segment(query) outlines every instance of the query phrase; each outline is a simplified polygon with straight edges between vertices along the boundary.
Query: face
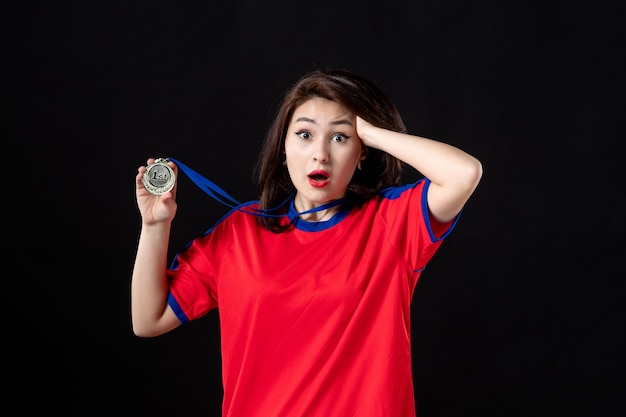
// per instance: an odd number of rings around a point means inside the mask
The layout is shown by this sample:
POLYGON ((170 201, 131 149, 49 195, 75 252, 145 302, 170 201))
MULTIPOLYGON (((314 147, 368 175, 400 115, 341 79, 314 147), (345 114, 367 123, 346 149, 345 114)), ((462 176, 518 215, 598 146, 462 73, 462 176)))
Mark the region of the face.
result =
POLYGON ((297 191, 295 199, 296 208, 300 211, 307 210, 344 196, 348 185, 361 158, 362 144, 356 133, 355 114, 338 103, 319 98, 313 98, 300 105, 294 112, 288 128, 285 140, 285 149, 288 172, 297 191))

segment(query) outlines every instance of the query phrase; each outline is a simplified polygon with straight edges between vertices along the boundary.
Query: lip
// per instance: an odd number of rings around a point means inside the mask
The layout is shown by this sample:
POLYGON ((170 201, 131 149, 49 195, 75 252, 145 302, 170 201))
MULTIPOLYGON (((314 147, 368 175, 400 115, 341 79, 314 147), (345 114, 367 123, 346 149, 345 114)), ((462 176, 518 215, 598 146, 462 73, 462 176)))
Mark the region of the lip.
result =
POLYGON ((308 175, 308 181, 310 185, 316 188, 322 188, 328 185, 330 181, 330 176, 327 171, 323 170, 313 170, 308 175), (320 177, 318 176, 325 177, 321 179, 313 177, 320 177))

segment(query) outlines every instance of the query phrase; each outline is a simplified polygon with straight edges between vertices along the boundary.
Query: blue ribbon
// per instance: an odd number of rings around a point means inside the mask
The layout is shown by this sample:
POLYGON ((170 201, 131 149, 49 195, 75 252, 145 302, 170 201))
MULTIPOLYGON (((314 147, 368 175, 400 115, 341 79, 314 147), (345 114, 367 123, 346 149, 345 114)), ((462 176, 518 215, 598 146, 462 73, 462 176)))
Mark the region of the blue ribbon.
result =
MULTIPOLYGON (((174 162, 189 178, 193 182, 203 191, 217 201, 226 206, 249 214, 264 217, 284 217, 288 214, 272 214, 294 197, 292 193, 283 203, 274 208, 266 210, 256 209, 249 207, 242 207, 245 205, 237 200, 216 184, 181 162, 173 158, 167 158, 167 160, 174 162)), ((297 216, 323 210, 339 205, 343 203, 345 199, 338 199, 306 211, 297 213, 297 216)))

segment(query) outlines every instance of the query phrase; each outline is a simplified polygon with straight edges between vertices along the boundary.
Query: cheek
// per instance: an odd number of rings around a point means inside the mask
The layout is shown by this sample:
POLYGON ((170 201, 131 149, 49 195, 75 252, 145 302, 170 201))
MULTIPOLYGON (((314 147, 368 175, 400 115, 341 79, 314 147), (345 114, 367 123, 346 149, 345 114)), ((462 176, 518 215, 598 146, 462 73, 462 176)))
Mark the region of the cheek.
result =
POLYGON ((301 147, 297 147, 291 146, 293 147, 285 147, 285 158, 288 163, 293 165, 304 166, 310 158, 310 151, 308 152, 301 147))
POLYGON ((298 144, 289 138, 286 138, 284 145, 284 151, 288 159, 298 157, 298 155, 303 152, 302 151, 297 145, 298 144))
POLYGON ((302 151, 296 147, 286 144, 285 148, 285 152, 284 159, 286 163, 286 167, 291 177, 293 177, 293 174, 297 174, 304 169, 305 164, 304 159, 302 155, 302 151))
POLYGON ((348 155, 342 160, 340 172, 341 172, 341 176, 345 178, 348 183, 353 176, 356 169, 359 159, 359 155, 355 155, 351 154, 352 155, 348 155))
POLYGON ((351 170, 356 169, 356 167, 361 158, 361 153, 360 149, 356 150, 352 150, 349 154, 345 155, 344 159, 344 165, 347 167, 345 168, 351 170))

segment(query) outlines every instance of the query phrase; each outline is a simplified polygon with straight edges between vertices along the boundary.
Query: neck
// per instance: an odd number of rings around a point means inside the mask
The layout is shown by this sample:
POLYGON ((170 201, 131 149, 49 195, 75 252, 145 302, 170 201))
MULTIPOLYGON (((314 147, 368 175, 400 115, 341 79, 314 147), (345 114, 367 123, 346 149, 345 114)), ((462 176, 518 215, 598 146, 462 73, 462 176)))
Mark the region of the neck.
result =
POLYGON ((319 222, 328 220, 338 211, 338 207, 333 207, 325 210, 321 210, 306 214, 301 214, 299 217, 304 220, 308 221, 319 222))
POLYGON ((302 210, 299 206, 300 204, 296 201, 294 201, 294 207, 298 214, 301 219, 307 221, 312 221, 316 222, 325 221, 329 220, 335 214, 339 211, 339 206, 344 202, 343 198, 339 198, 341 199, 334 200, 312 208, 307 210, 302 210))

